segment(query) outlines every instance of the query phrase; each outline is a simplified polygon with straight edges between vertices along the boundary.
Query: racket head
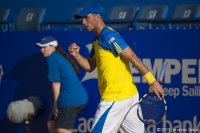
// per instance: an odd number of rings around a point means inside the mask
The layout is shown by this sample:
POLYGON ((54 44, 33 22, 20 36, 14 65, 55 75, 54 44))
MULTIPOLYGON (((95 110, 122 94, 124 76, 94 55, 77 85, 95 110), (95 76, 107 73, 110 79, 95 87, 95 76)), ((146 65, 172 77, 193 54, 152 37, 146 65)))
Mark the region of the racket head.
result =
POLYGON ((137 114, 139 119, 144 123, 150 125, 157 125, 157 124, 161 123, 166 114, 167 109, 167 105, 165 100, 162 96, 162 100, 161 100, 157 97, 155 93, 151 92, 147 94, 146 94, 140 99, 139 104, 137 110, 137 114))

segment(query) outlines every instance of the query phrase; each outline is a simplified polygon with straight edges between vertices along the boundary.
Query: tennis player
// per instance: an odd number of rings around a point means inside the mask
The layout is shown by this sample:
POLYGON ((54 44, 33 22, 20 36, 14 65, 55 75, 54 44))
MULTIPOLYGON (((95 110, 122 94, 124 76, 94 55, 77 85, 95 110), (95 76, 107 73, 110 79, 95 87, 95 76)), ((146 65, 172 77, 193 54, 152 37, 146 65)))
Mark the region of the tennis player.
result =
POLYGON ((99 4, 95 3, 89 3, 82 7, 79 13, 73 16, 77 19, 82 19, 83 24, 87 30, 96 34, 96 38, 93 43, 93 47, 92 51, 91 56, 87 58, 82 56, 79 52, 80 52, 80 48, 75 42, 69 46, 69 51, 78 63, 86 70, 90 72, 94 70, 97 66, 98 77, 98 81, 99 91, 101 96, 101 100, 99 104, 94 118, 94 122, 92 128, 92 133, 115 133, 119 131, 119 130, 123 133, 144 133, 144 124, 138 119, 137 114, 137 108, 136 103, 140 102, 138 92, 136 85, 132 81, 132 75, 130 70, 129 61, 144 77, 149 85, 149 90, 154 92, 157 96, 164 95, 164 91, 162 87, 156 80, 152 73, 148 69, 141 61, 134 52, 118 33, 111 28, 106 26, 102 18, 103 9, 99 4))
POLYGON ((49 75, 48 75, 50 82, 51 80, 53 95, 53 107, 47 124, 48 126, 49 133, 72 133, 72 131, 76 118, 78 114, 87 102, 87 94, 84 88, 80 82, 76 74, 76 71, 78 74, 78 70, 73 61, 70 59, 68 54, 63 50, 54 37, 50 36, 45 36, 36 45, 40 47, 42 52, 43 56, 47 58, 47 60, 49 75))

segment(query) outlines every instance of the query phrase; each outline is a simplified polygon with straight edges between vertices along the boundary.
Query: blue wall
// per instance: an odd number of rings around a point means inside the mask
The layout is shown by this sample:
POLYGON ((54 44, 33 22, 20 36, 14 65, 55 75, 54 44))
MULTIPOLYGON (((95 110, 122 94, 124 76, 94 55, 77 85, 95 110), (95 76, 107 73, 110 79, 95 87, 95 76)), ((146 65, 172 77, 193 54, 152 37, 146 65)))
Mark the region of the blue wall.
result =
MULTIPOLYGON (((173 131, 184 130, 188 133, 190 129, 196 130, 200 130, 200 109, 199 105, 200 95, 200 41, 199 37, 200 33, 199 26, 192 28, 193 29, 188 28, 180 30, 176 27, 172 30, 170 29, 162 30, 162 27, 157 30, 139 30, 135 31, 123 30, 119 31, 124 38, 131 46, 146 65, 152 70, 155 75, 158 75, 162 62, 166 60, 169 64, 164 79, 164 87, 166 91, 166 99, 168 106, 167 116, 161 124, 146 127, 147 132, 162 132, 159 130, 173 131)), ((0 65, 3 65, 4 75, 0 87, 0 133, 24 133, 24 124, 14 124, 9 121, 6 113, 7 107, 11 101, 24 99, 31 95, 34 96, 39 96, 44 104, 43 110, 39 114, 31 123, 31 130, 35 133, 47 133, 46 123, 51 107, 52 100, 51 98, 52 94, 50 90, 50 84, 47 77, 47 70, 45 60, 40 53, 38 48, 33 45, 45 35, 52 35, 56 37, 64 48, 67 49, 68 45, 73 42, 80 44, 83 55, 88 56, 91 45, 94 35, 85 31, 69 31, 65 32, 37 32, 33 33, 29 32, 0 32, 0 65)), ((71 18, 76 7, 78 7, 89 1, 77 0, 61 0, 57 1, 51 0, 42 0, 38 1, 30 0, 0 0, 0 7, 7 7, 11 8, 11 13, 8 19, 14 21, 20 8, 25 7, 47 7, 47 12, 43 21, 64 21, 71 18)), ((77 120, 75 128, 80 132, 90 132, 93 117, 100 97, 99 96, 97 84, 96 73, 87 74, 82 68, 79 77, 88 92, 89 98, 88 104, 80 114, 77 120)), ((141 0, 121 0, 115 1, 97 0, 106 10, 110 10, 112 5, 122 5, 131 4, 140 6, 150 4, 166 4, 170 6, 168 18, 178 4, 200 4, 199 0, 141 0)), ((148 91, 146 82, 142 79, 141 75, 136 72, 134 68, 132 68, 133 79, 137 85, 141 96, 148 91)))
MULTIPOLYGON (((159 130, 176 131, 181 130, 185 130, 189 131, 190 129, 199 130, 200 128, 200 109, 199 105, 200 95, 200 44, 199 36, 200 34, 200 30, 151 30, 135 31, 121 30, 120 33, 135 51, 142 60, 150 69, 156 75, 158 75, 163 61, 167 61, 168 65, 164 80, 164 87, 166 91, 166 99, 168 107, 167 115, 162 124, 149 126, 145 127, 148 132, 159 132, 159 130)), ((26 98, 31 95, 40 97, 44 104, 43 110, 35 117, 31 123, 31 130, 35 133, 47 133, 46 123, 51 106, 52 101, 51 96, 50 85, 47 76, 47 71, 45 59, 41 55, 38 47, 35 47, 35 43, 45 35, 52 35, 56 37, 61 45, 66 49, 70 43, 75 42, 81 46, 81 53, 87 57, 89 54, 89 48, 93 39, 94 35, 85 31, 79 32, 70 31, 66 32, 38 32, 34 33, 26 32, 10 32, 0 33, 0 64, 3 66, 4 74, 0 87, 0 131, 3 133, 24 133, 24 124, 14 124, 8 121, 6 112, 8 104, 12 101, 26 98)), ((81 69, 81 74, 79 77, 88 92, 89 98, 88 104, 80 114, 77 120, 75 128, 80 132, 90 132, 93 117, 100 97, 99 96, 97 84, 96 74, 94 73, 89 74, 81 69)), ((147 83, 142 79, 141 75, 137 73, 133 67, 131 67, 134 81, 136 82, 141 96, 148 92, 147 83)))

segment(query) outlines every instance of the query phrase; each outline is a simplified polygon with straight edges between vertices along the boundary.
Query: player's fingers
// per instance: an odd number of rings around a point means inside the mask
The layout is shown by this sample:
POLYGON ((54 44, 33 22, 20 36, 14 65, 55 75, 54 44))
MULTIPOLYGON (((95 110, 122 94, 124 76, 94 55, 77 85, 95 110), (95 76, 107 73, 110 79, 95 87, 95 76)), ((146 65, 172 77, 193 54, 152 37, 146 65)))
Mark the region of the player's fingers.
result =
POLYGON ((74 43, 71 43, 70 46, 76 46, 78 44, 74 43))
POLYGON ((76 43, 72 43, 71 46, 71 48, 76 49, 80 48, 79 47, 76 43))
POLYGON ((79 46, 74 43, 73 43, 69 46, 68 50, 72 52, 75 51, 79 50, 81 48, 79 46))
POLYGON ((162 96, 164 96, 164 90, 161 85, 160 85, 158 89, 159 94, 162 96))
POLYGON ((158 85, 154 84, 155 85, 151 85, 149 89, 149 91, 155 93, 157 97, 161 100, 162 99, 161 96, 162 94, 158 85))
POLYGON ((157 96, 161 98, 161 96, 164 96, 164 89, 162 87, 159 83, 160 82, 155 82, 153 86, 152 85, 154 92, 155 92, 157 96))
POLYGON ((75 51, 76 50, 72 47, 69 47, 68 50, 70 53, 74 53, 75 51))
POLYGON ((159 98, 161 101, 163 96, 164 98, 164 92, 162 88, 163 87, 159 88, 158 88, 156 92, 158 92, 156 94, 159 98))
POLYGON ((75 45, 76 47, 76 43, 71 43, 68 48, 73 48, 75 45))
POLYGON ((159 92, 155 90, 154 92, 159 99, 162 100, 161 96, 159 92))

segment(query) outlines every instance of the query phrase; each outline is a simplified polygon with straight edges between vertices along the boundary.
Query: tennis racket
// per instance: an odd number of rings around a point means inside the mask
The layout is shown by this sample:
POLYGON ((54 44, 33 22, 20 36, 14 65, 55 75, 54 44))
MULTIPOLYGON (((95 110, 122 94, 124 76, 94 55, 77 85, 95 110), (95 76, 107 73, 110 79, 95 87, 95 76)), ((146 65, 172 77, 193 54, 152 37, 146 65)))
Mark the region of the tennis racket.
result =
MULTIPOLYGON (((163 119, 166 114, 167 109, 167 105, 165 100, 164 97, 161 97, 161 100, 157 97, 155 93, 151 92, 147 94, 146 94, 140 99, 138 108, 137 109, 137 114, 139 118, 143 123, 151 125, 155 125, 161 123, 163 119)), ((162 82, 166 68, 167 64, 165 61, 162 67, 160 75, 158 80, 161 84, 162 82)))

